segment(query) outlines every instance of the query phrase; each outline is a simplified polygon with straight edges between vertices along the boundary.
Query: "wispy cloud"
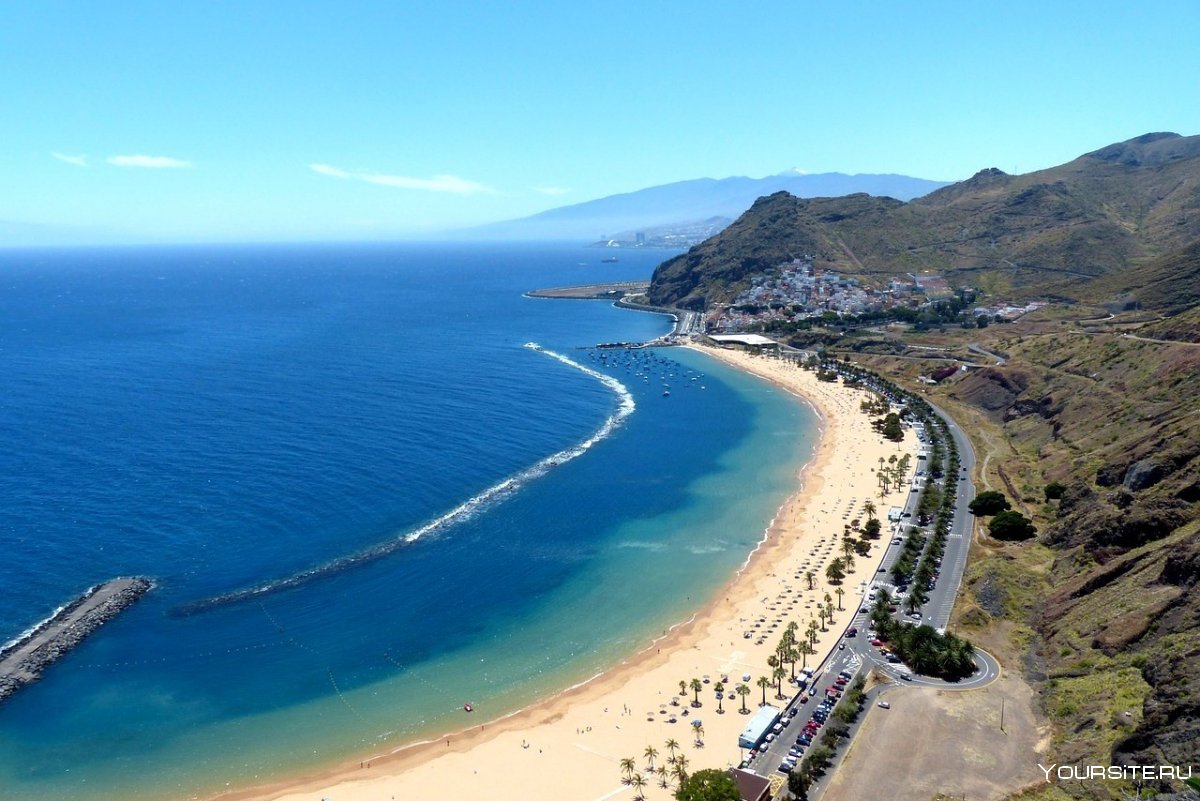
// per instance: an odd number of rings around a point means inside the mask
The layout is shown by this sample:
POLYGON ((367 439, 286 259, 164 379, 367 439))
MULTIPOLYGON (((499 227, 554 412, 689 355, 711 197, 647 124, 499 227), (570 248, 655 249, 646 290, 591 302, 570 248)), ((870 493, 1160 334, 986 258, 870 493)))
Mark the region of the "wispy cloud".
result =
POLYGON ((191 162, 170 157, 143 155, 120 155, 112 156, 107 159, 108 163, 115 166, 157 169, 170 169, 189 168, 193 166, 191 162))
POLYGON ((542 194, 550 196, 561 196, 570 193, 570 189, 554 186, 548 186, 546 187, 533 187, 533 190, 542 194))
POLYGON ((483 184, 450 175, 439 175, 428 178, 421 178, 345 170, 331 165, 314 163, 309 165, 310 169, 320 174, 341 179, 355 180, 377 185, 397 188, 468 195, 484 193, 495 193, 494 189, 483 184))
POLYGON ((87 167, 87 155, 70 155, 57 152, 50 152, 52 157, 62 162, 80 167, 87 167))

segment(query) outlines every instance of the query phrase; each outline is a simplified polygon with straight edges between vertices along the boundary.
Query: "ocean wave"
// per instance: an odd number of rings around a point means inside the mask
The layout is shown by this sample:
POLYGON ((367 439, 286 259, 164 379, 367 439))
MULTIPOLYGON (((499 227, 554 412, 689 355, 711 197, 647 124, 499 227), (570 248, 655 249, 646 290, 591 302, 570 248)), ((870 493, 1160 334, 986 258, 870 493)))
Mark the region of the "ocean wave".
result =
POLYGON ((613 391, 618 399, 617 408, 590 437, 571 447, 552 454, 481 492, 426 524, 390 540, 281 579, 186 604, 174 610, 175 614, 187 616, 218 607, 250 600, 256 600, 268 595, 292 589, 312 581, 334 575, 362 564, 390 555, 429 535, 439 532, 470 519, 483 510, 509 497, 528 483, 545 475, 552 469, 578 457, 607 437, 635 411, 636 403, 628 388, 617 379, 581 364, 559 353, 529 341, 524 347, 550 357, 599 381, 613 391))

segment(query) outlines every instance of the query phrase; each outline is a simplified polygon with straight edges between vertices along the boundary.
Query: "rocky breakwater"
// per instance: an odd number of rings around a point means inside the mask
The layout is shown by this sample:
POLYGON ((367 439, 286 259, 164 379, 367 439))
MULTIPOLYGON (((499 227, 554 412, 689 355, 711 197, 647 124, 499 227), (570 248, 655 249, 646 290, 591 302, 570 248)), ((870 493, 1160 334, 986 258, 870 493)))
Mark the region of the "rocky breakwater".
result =
POLYGON ((25 685, 37 680, 46 668, 65 655, 101 626, 134 603, 154 585, 148 579, 137 577, 123 577, 113 579, 91 588, 19 638, 0 649, 0 703, 25 685))

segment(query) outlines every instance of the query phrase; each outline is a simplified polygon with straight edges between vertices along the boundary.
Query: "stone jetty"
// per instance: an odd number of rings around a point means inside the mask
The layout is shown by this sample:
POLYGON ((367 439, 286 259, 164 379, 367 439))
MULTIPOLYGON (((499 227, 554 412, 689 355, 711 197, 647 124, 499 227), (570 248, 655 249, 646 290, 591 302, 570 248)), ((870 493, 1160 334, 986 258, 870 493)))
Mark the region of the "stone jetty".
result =
POLYGON ((20 638, 0 650, 0 703, 24 686, 37 680, 48 666, 64 656, 98 628, 134 603, 154 585, 148 579, 137 577, 120 577, 105 582, 91 588, 20 638))

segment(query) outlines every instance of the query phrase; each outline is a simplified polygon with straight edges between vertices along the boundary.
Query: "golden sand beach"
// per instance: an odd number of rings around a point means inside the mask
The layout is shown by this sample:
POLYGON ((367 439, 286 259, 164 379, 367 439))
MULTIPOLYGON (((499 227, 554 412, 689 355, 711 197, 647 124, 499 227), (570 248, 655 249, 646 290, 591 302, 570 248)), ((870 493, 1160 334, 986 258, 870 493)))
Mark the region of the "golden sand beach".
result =
POLYGON ((431 742, 372 755, 332 773, 302 778, 291 784, 241 791, 221 798, 263 801, 379 801, 445 798, 458 799, 585 801, 634 797, 634 790, 622 781, 621 759, 632 758, 645 783, 644 796, 655 801, 672 798, 674 792, 659 785, 665 775, 648 768, 665 763, 670 749, 686 757, 687 771, 736 766, 743 757, 736 740, 748 720, 733 689, 748 673, 751 692, 744 701, 752 712, 764 698, 774 703, 775 688, 759 689, 757 677, 772 675, 767 662, 788 622, 795 620, 803 633, 827 594, 842 607, 817 641, 817 655, 808 657, 808 665, 819 664, 836 645, 882 558, 887 538, 880 539, 841 584, 842 598, 825 578, 825 567, 838 556, 844 526, 855 518, 865 521, 864 505, 870 500, 883 517, 889 506, 903 505, 907 489, 881 497, 876 474, 880 459, 916 450, 912 434, 899 444, 882 439, 859 408, 865 391, 817 381, 815 375, 784 361, 732 351, 703 348, 709 355, 774 383, 810 403, 821 417, 821 435, 812 461, 797 478, 798 488, 778 512, 763 543, 724 588, 689 620, 599 677, 498 721, 486 722, 431 742), (691 708, 692 690, 681 696, 680 682, 701 678, 700 708, 691 708), (723 675, 730 679, 723 702, 716 700, 714 688, 723 675), (815 588, 808 590, 808 572, 815 574, 815 588), (691 724, 702 720, 701 737, 691 724))

